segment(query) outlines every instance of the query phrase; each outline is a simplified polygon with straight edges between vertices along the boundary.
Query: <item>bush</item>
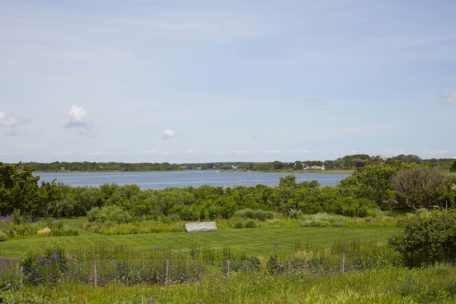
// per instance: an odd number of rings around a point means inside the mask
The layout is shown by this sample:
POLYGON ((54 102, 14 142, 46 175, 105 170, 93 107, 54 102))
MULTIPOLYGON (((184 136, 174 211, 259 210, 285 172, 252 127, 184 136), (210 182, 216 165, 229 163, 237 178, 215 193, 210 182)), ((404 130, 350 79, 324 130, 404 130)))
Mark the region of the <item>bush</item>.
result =
POLYGON ((247 209, 243 209, 235 212, 234 215, 235 216, 244 218, 255 219, 262 221, 264 221, 268 219, 273 219, 274 217, 274 212, 270 211, 258 210, 247 209))
POLYGON ((244 224, 242 222, 238 222, 234 224, 233 227, 234 228, 239 229, 244 228, 244 224))
POLYGON ((8 236, 2 231, 0 229, 0 242, 2 242, 8 240, 8 236))
POLYGON ((282 264, 277 256, 278 255, 271 255, 269 259, 266 264, 267 271, 271 274, 275 275, 276 274, 281 274, 285 272, 285 268, 282 264))
POLYGON ((456 209, 449 211, 443 211, 421 212, 407 222, 401 235, 394 237, 390 240, 390 244, 396 251, 400 253, 404 262, 408 266, 413 267, 433 264, 437 262, 456 262, 456 209))
POLYGON ((94 221, 103 223, 107 222, 111 222, 119 224, 124 223, 128 223, 132 221, 132 217, 129 212, 124 210, 117 206, 109 206, 101 208, 96 207, 90 210, 87 214, 89 221, 94 222, 94 221))
POLYGON ((298 209, 291 208, 288 212, 288 217, 292 219, 298 219, 302 217, 302 211, 300 210, 296 210, 298 209))
POLYGON ((247 221, 244 226, 246 228, 256 228, 258 227, 255 221, 251 220, 249 221, 247 221))
POLYGON ((421 208, 432 208, 436 206, 445 207, 445 195, 447 191, 448 179, 446 175, 440 170, 436 168, 413 168, 400 171, 393 176, 392 184, 396 194, 396 198, 402 208, 409 208, 415 210, 421 208))
POLYGON ((243 256, 238 260, 231 261, 231 270, 237 272, 259 272, 261 269, 261 262, 258 257, 254 256, 248 257, 243 256))
POLYGON ((46 249, 44 253, 29 252, 26 257, 21 262, 23 269, 24 279, 24 283, 29 285, 48 284, 54 284, 62 281, 64 275, 67 270, 67 261, 64 250, 59 247, 46 249))

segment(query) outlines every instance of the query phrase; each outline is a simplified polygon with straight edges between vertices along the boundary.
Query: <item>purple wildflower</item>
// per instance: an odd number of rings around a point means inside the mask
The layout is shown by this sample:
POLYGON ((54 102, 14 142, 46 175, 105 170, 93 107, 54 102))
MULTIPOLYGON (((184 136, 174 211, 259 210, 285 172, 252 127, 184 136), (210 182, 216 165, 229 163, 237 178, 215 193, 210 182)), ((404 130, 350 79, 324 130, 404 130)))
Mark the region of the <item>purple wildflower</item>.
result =
POLYGON ((2 222, 6 222, 11 221, 13 216, 11 215, 7 215, 3 216, 0 216, 0 223, 2 222))
POLYGON ((55 261, 59 259, 60 257, 60 255, 56 252, 54 253, 53 253, 50 259, 53 261, 55 261))
POLYGON ((43 264, 51 264, 52 262, 51 260, 41 255, 40 254, 37 258, 38 262, 39 262, 43 264))

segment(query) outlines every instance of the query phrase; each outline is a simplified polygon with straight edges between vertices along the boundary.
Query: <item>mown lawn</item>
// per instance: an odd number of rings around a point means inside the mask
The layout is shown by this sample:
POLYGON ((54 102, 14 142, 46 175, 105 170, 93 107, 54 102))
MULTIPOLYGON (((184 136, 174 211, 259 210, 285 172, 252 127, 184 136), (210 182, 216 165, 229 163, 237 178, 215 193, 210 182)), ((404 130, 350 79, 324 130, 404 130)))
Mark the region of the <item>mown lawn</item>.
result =
POLYGON ((82 247, 102 242, 117 245, 126 245, 137 251, 146 251, 156 247, 170 247, 174 249, 188 249, 194 244, 215 248, 230 248, 234 251, 250 255, 265 256, 269 255, 273 252, 280 253, 292 252, 299 243, 301 247, 307 246, 314 247, 327 247, 339 240, 353 240, 386 242, 388 238, 400 230, 396 228, 381 228, 315 227, 265 228, 241 229, 227 229, 214 232, 190 233, 179 232, 171 233, 157 233, 126 235, 101 235, 88 232, 82 229, 82 225, 86 220, 82 218, 65 220, 65 224, 74 229, 78 229, 80 234, 76 236, 54 237, 36 237, 20 240, 13 240, 0 243, 0 257, 15 258, 23 256, 30 249, 38 249, 55 245, 63 246, 69 253, 82 247))

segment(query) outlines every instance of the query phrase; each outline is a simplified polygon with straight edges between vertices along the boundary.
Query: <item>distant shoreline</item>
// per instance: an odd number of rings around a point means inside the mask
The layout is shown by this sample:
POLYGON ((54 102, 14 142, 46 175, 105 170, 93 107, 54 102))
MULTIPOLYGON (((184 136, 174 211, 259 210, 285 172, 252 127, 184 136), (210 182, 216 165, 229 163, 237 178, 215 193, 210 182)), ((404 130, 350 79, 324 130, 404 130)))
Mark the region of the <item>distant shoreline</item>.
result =
POLYGON ((200 172, 224 172, 237 173, 235 172, 244 173, 248 172, 257 173, 287 173, 291 174, 295 173, 304 174, 302 173, 317 174, 353 174, 354 170, 290 170, 235 170, 211 170, 207 169, 197 170, 190 170, 185 170, 87 170, 81 171, 77 170, 71 171, 63 171, 55 170, 41 171, 37 170, 32 173, 122 173, 145 172, 143 173, 152 172, 183 172, 187 171, 200 172))

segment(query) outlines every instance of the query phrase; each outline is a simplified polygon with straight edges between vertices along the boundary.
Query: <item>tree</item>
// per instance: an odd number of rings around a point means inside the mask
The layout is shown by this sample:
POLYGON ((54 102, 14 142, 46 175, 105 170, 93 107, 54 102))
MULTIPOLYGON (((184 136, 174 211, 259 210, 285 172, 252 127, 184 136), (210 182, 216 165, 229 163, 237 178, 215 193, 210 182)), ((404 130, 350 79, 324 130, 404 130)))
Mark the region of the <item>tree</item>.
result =
POLYGON ((284 164, 282 162, 278 161, 274 161, 272 164, 274 170, 280 170, 284 168, 284 164))
POLYGON ((41 200, 39 199, 38 190, 39 190, 38 183, 39 177, 32 176, 32 171, 26 167, 24 167, 20 164, 15 164, 13 165, 0 163, 0 214, 5 215, 10 214, 15 210, 20 210, 23 215, 40 216, 45 215, 46 209, 40 204, 41 200))
POLYGON ((303 163, 300 161, 296 161, 294 164, 294 170, 301 170, 305 167, 303 167, 303 163))
POLYGON ((403 154, 398 155, 387 159, 389 160, 386 161, 390 162, 397 161, 409 163, 415 163, 417 164, 422 163, 422 159, 416 155, 411 154, 407 155, 403 154))
POLYGON ((380 207, 386 207, 393 196, 393 193, 391 185, 391 178, 401 167, 383 164, 377 164, 373 165, 369 165, 357 170, 354 175, 341 181, 341 186, 352 191, 359 197, 366 198, 372 200, 380 207))
POLYGON ((452 172, 456 173, 456 162, 455 160, 450 169, 450 172, 452 172))
POLYGON ((438 206, 443 203, 443 199, 447 191, 447 184, 448 180, 441 170, 434 168, 412 168, 397 172, 393 177, 392 182, 393 188, 395 192, 397 200, 403 207, 407 207, 415 210, 421 208, 427 208, 435 206, 438 206))

